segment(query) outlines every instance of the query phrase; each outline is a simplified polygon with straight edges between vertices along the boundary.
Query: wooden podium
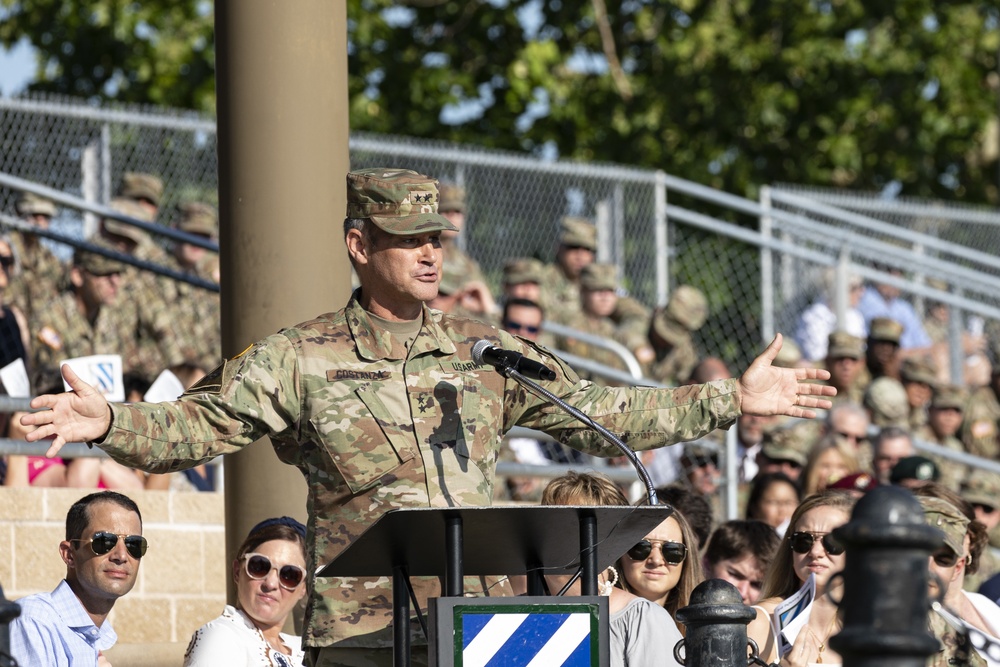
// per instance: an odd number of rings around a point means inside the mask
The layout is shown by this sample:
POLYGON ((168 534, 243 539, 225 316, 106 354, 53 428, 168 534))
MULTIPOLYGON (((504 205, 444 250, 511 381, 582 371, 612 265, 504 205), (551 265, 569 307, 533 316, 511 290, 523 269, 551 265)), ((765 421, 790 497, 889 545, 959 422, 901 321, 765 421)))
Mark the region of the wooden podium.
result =
MULTIPOLYGON (((463 576, 527 575, 529 596, 542 594, 542 572, 565 573, 582 569, 582 598, 570 598, 575 602, 597 595, 597 575, 670 515, 671 506, 554 506, 439 508, 411 508, 388 511, 336 558, 317 574, 322 577, 393 576, 394 664, 398 667, 409 665, 410 576, 441 576, 445 598, 463 598, 463 576)), ((488 598, 492 605, 507 599, 514 604, 534 604, 537 598, 488 598)), ((603 653, 607 656, 607 613, 599 620, 604 629, 603 653)), ((432 625, 439 630, 449 624, 440 620, 432 625)), ((434 650, 435 637, 427 637, 434 650)), ((452 641, 442 636, 441 642, 452 641)))

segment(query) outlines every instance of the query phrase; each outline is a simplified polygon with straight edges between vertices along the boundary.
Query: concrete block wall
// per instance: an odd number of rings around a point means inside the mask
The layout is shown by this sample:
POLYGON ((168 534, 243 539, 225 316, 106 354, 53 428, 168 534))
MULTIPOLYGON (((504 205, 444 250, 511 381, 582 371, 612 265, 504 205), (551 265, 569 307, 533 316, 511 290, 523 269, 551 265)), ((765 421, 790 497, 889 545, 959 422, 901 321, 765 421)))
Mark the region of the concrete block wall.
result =
MULTIPOLYGON (((143 532, 149 543, 149 549, 142 560, 136 585, 129 594, 118 600, 110 618, 122 644, 186 644, 194 630, 220 614, 226 600, 227 558, 225 554, 223 494, 167 491, 128 492, 138 505, 143 516, 143 532)), ((65 566, 58 553, 58 544, 64 538, 66 513, 73 503, 91 491, 84 489, 49 489, 0 487, 0 583, 7 598, 15 600, 29 594, 52 590, 65 575, 65 566)))

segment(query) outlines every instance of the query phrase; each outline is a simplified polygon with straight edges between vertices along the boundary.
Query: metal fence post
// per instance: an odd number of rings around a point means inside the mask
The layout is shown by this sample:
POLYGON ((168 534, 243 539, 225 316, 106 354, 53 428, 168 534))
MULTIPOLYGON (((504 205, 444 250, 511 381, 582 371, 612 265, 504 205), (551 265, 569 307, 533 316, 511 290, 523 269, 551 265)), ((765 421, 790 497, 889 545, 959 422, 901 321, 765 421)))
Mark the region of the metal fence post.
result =
POLYGON ((928 557, 942 542, 941 531, 925 524, 921 506, 910 492, 900 487, 881 486, 867 493, 856 505, 849 523, 834 530, 834 536, 846 546, 846 564, 844 572, 844 593, 840 605, 844 625, 842 631, 830 639, 830 646, 843 657, 843 664, 853 667, 924 667, 929 656, 938 650, 938 641, 928 632, 928 557))
MULTIPOLYGON (((773 338, 775 330, 775 305, 773 256, 772 251, 768 245, 762 245, 760 255, 760 266, 761 270, 760 281, 761 307, 761 340, 769 342, 773 338)), ((760 226, 760 236, 766 240, 770 240, 773 235, 773 222, 770 213, 772 207, 770 186, 762 186, 760 192, 760 201, 761 213, 759 222, 760 226)))
POLYGON ((2 587, 0 587, 0 667, 16 667, 17 663, 11 654, 9 626, 10 622, 20 615, 20 606, 16 603, 5 598, 2 587))
POLYGON ((748 647, 747 626, 755 617, 756 611, 743 604, 740 593, 731 583, 718 579, 709 579, 698 585, 692 593, 689 605, 677 611, 677 620, 685 624, 687 630, 685 638, 674 647, 675 660, 686 667, 742 666, 748 663, 748 647))
POLYGON ((667 197, 666 174, 661 170, 655 171, 654 202, 656 256, 656 269, 655 273, 656 285, 656 306, 665 306, 669 296, 669 270, 670 254, 667 211, 667 197))

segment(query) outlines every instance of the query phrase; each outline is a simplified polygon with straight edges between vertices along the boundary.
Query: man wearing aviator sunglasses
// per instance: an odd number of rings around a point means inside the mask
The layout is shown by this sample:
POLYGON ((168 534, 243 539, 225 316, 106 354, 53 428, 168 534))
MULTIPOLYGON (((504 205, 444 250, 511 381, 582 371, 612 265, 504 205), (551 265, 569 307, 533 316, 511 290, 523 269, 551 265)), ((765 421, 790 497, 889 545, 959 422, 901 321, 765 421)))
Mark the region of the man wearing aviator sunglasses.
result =
POLYGON ((67 566, 66 578, 50 593, 31 595, 20 600, 21 615, 10 623, 11 652, 20 665, 91 666, 98 662, 99 656, 113 646, 118 636, 106 619, 117 599, 130 591, 135 583, 141 558, 146 553, 147 543, 142 534, 142 521, 138 506, 128 497, 112 490, 90 494, 74 503, 66 516, 66 539, 59 544, 60 555, 67 566))

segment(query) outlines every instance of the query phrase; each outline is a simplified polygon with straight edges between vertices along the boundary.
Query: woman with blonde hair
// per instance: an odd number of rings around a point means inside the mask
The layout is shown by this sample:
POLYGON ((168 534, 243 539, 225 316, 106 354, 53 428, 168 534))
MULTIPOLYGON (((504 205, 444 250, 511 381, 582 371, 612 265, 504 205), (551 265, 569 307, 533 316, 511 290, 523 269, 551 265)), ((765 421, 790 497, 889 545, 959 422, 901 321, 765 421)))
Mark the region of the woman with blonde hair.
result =
POLYGON ((843 491, 827 490, 805 498, 792 515, 789 528, 765 577, 755 620, 748 626, 748 636, 758 644, 760 658, 769 664, 781 660, 781 665, 789 667, 803 667, 816 664, 841 665, 840 657, 828 647, 829 638, 839 632, 841 625, 837 613, 837 603, 842 597, 843 581, 833 578, 845 565, 844 548, 831 537, 833 529, 848 523, 856 499, 843 491), (800 590, 811 578, 815 580, 815 597, 808 609, 808 619, 795 638, 791 648, 780 655, 773 627, 773 617, 776 607, 800 590))
MULTIPOLYGON (((601 594, 609 597, 609 625, 611 641, 611 665, 618 667, 643 667, 654 663, 678 667, 673 657, 673 648, 682 638, 670 616, 659 606, 614 586, 621 578, 615 567, 608 567, 600 576, 599 589, 601 594)), ((595 473, 578 473, 573 471, 552 480, 543 491, 541 505, 588 505, 625 506, 630 505, 622 492, 608 477, 595 473)), ((562 590, 571 575, 546 575, 545 580, 551 592, 562 590)), ((580 585, 577 581, 566 593, 579 595, 580 585)))
POLYGON ((621 557, 618 562, 622 574, 619 585, 627 591, 663 606, 670 614, 681 633, 685 632, 683 625, 676 622, 676 612, 689 604, 691 594, 696 586, 703 581, 703 576, 697 538, 685 517, 677 510, 621 557))
POLYGON ((862 471, 856 456, 833 437, 828 436, 820 440, 811 450, 801 476, 802 484, 802 496, 809 496, 824 490, 832 483, 848 475, 862 471))

